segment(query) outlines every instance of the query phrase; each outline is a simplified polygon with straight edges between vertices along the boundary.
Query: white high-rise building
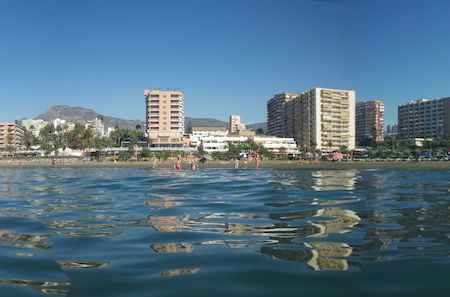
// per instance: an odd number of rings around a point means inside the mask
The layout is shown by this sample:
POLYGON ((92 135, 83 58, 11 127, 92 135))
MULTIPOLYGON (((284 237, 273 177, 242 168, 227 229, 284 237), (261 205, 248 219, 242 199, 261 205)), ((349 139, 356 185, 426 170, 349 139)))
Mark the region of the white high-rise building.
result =
POLYGON ((412 101, 398 106, 398 137, 402 139, 423 138, 444 139, 450 135, 450 97, 432 100, 426 99, 421 99, 416 101, 412 101))

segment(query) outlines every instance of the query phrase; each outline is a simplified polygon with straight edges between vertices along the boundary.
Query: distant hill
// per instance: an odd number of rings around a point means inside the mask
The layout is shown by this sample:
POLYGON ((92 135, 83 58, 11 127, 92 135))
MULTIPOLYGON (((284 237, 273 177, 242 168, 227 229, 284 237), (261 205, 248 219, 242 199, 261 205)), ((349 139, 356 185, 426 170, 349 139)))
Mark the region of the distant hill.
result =
MULTIPOLYGON (((46 111, 38 115, 35 119, 42 119, 46 121, 50 121, 58 118, 74 122, 83 123, 96 118, 100 113, 93 110, 80 107, 73 107, 65 105, 54 105, 46 111)), ((103 115, 105 120, 105 127, 113 127, 117 126, 122 129, 128 129, 133 130, 139 125, 143 131, 145 128, 145 121, 141 120, 129 120, 103 115)), ((197 118, 185 117, 185 126, 187 131, 191 127, 228 127, 228 122, 223 121, 212 118, 197 118)), ((255 124, 246 125, 248 129, 257 131, 255 129, 262 128, 265 132, 266 128, 266 123, 257 123, 255 124)))
POLYGON ((212 118, 194 118, 186 117, 185 120, 185 126, 187 127, 191 126, 192 127, 223 127, 228 128, 229 124, 230 123, 219 120, 212 118))
MULTIPOLYGON (((50 121, 58 118, 74 122, 80 123, 84 123, 88 121, 96 118, 99 114, 93 110, 80 107, 73 107, 65 105, 55 105, 46 111, 37 116, 35 119, 42 119, 46 121, 50 121)), ((119 118, 111 117, 103 115, 105 120, 105 127, 113 127, 117 126, 122 129, 128 129, 132 130, 139 126, 144 130, 145 122, 141 120, 128 120, 119 118)))
POLYGON ((257 123, 246 125, 246 128, 249 130, 258 131, 256 130, 261 129, 265 132, 267 132, 267 123, 265 122, 260 122, 262 123, 257 123))

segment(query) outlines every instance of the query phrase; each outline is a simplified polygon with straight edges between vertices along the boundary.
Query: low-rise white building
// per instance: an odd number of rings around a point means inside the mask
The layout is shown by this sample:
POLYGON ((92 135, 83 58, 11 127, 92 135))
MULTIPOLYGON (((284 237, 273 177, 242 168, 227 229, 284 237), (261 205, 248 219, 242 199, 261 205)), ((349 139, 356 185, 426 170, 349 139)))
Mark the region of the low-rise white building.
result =
POLYGON ((272 152, 276 154, 279 153, 294 154, 294 153, 298 152, 297 144, 296 143, 294 139, 295 138, 284 138, 264 136, 263 137, 259 136, 255 136, 253 139, 255 143, 260 144, 261 144, 267 149, 272 152))
POLYGON ((97 118, 86 122, 85 127, 86 128, 92 128, 94 136, 101 137, 103 137, 105 133, 104 131, 105 129, 104 124, 103 124, 101 119, 97 118))
POLYGON ((192 133, 190 136, 191 147, 199 147, 201 143, 201 138, 205 137, 214 136, 223 137, 228 136, 228 131, 226 128, 218 127, 193 127, 192 129, 192 133))
MULTIPOLYGON (((297 149, 297 144, 293 138, 281 138, 265 136, 265 137, 256 136, 251 138, 255 143, 260 144, 270 151, 276 154, 293 154, 299 151, 297 149)), ((228 143, 237 143, 247 141, 250 137, 242 136, 207 136, 200 138, 201 144, 201 148, 205 151, 209 153, 218 152, 226 152, 228 149, 228 143)))
POLYGON ((116 129, 113 127, 107 127, 107 129, 104 136, 109 137, 110 137, 111 133, 115 131, 116 129))
POLYGON ((52 119, 51 123, 54 127, 56 129, 57 127, 61 127, 62 128, 66 125, 67 121, 63 119, 57 118, 53 120, 52 119))
POLYGON ((209 153, 218 152, 224 152, 228 151, 228 143, 237 143, 246 141, 248 138, 244 136, 205 136, 207 137, 202 137, 200 138, 201 144, 201 148, 205 151, 209 153))

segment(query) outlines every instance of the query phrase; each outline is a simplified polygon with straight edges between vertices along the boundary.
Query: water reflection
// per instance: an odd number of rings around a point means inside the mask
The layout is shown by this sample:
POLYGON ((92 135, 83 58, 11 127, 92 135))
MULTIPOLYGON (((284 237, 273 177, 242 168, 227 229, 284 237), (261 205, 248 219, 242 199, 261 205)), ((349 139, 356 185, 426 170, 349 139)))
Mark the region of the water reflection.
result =
POLYGON ((120 235, 123 231, 105 231, 111 229, 117 229, 121 226, 119 224, 107 223, 95 223, 90 220, 86 219, 80 219, 76 220, 56 220, 45 222, 45 226, 52 229, 56 229, 55 234, 74 237, 86 236, 89 237, 102 237, 115 236, 120 235), (90 224, 87 224, 86 221, 91 222, 90 224), (96 230, 106 230, 101 232, 96 230))
POLYGON ((308 266, 315 270, 348 270, 348 264, 347 260, 343 259, 337 259, 334 257, 346 257, 350 256, 352 252, 352 248, 348 244, 344 243, 328 242, 312 242, 308 243, 305 243, 305 246, 311 249, 312 256, 307 262, 308 266))
POLYGON ((49 236, 47 235, 20 234, 15 234, 8 231, 2 230, 4 231, 0 231, 0 245, 6 245, 20 247, 31 248, 44 249, 49 249, 52 245, 49 241, 48 243, 49 236))
POLYGON ((74 231, 67 231, 69 232, 63 231, 56 231, 55 233, 59 235, 74 237, 111 237, 120 235, 123 232, 94 232, 74 231))
POLYGON ((286 249, 271 247, 261 247, 260 252, 273 258, 282 260, 306 263, 310 268, 317 271, 324 270, 348 270, 348 263, 346 259, 339 259, 334 257, 347 257, 351 255, 352 249, 348 244, 331 242, 311 242, 309 243, 304 243, 303 250, 300 245, 295 249, 286 249))
POLYGON ((329 217, 334 219, 323 221, 311 221, 312 225, 318 228, 320 231, 315 234, 310 235, 310 237, 327 237, 331 233, 345 233, 350 232, 349 228, 354 226, 358 224, 361 219, 354 211, 338 208, 327 208, 325 209, 319 209, 314 217, 329 217))
POLYGON ((271 244, 278 244, 279 240, 274 239, 258 240, 248 240, 230 239, 228 240, 218 240, 204 241, 199 244, 202 245, 224 245, 231 248, 245 248, 256 245, 271 244))
POLYGON ((173 216, 161 216, 149 215, 147 218, 148 223, 157 231, 170 232, 178 232, 185 228, 189 221, 189 216, 187 215, 173 216))
POLYGON ((108 266, 110 262, 98 262, 88 261, 84 262, 70 261, 57 261, 57 262, 61 268, 68 269, 83 269, 100 268, 104 268, 108 266))
POLYGON ((198 268, 189 268, 187 269, 177 269, 169 270, 161 272, 161 276, 164 277, 170 277, 183 275, 190 274, 194 274, 199 272, 201 270, 198 268))
POLYGON ((193 246, 189 243, 164 243, 160 244, 155 244, 151 245, 151 247, 155 252, 160 253, 192 253, 193 251, 193 246))
MULTIPOLYGON (((314 278, 330 276, 315 271, 341 271, 357 268, 372 273, 375 265, 367 265, 376 260, 382 274, 393 275, 389 270, 399 260, 411 265, 416 259, 428 261, 431 270, 450 256, 449 217, 450 202, 448 188, 449 172, 428 170, 426 174, 415 171, 315 170, 202 170, 177 174, 171 171, 121 170, 101 170, 0 172, 0 219, 4 230, 0 232, 0 260, 5 264, 1 271, 0 290, 14 286, 27 286, 42 294, 85 296, 90 294, 82 291, 92 288, 94 282, 100 280, 113 289, 123 284, 135 295, 145 295, 144 291, 163 283, 168 284, 183 278, 161 280, 161 277, 189 275, 193 280, 217 276, 214 285, 223 283, 217 279, 242 275, 242 259, 247 256, 255 263, 244 268, 249 277, 258 277, 258 267, 280 267, 296 278, 299 269, 306 268, 314 278), (223 269, 224 262, 230 269, 223 269)), ((277 277, 275 268, 269 277, 277 277)))
POLYGON ((313 184, 311 188, 316 191, 324 191, 347 190, 354 190, 358 178, 357 174, 357 170, 317 170, 319 171, 314 171, 310 174, 313 178, 313 184))
POLYGON ((18 252, 14 254, 17 256, 22 257, 32 257, 36 255, 31 253, 18 252))
POLYGON ((145 204, 150 206, 155 209, 162 209, 174 207, 179 206, 183 203, 174 200, 180 200, 177 197, 168 195, 153 194, 151 195, 156 198, 152 199, 146 200, 145 204))
POLYGON ((30 280, 10 279, 0 279, 0 285, 7 285, 26 286, 31 288, 38 292, 49 295, 60 295, 64 296, 68 294, 69 290, 70 282, 62 281, 34 281, 30 280))

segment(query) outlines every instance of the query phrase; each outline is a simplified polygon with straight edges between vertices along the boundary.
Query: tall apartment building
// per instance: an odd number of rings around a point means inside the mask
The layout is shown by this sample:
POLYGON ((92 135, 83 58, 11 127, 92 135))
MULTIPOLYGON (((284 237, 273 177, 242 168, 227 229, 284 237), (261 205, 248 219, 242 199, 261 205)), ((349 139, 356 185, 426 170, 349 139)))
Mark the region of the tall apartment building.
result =
POLYGON ((384 126, 384 102, 377 100, 369 100, 371 101, 356 102, 356 142, 360 145, 370 145, 384 141, 384 134, 383 130, 384 126))
POLYGON ((292 134, 300 148, 308 150, 316 149, 324 151, 328 151, 338 150, 343 147, 350 149, 354 149, 355 145, 355 91, 349 90, 340 90, 320 88, 315 88, 304 92, 294 99, 284 103, 283 113, 282 117, 285 123, 286 138, 292 134))
POLYGON ((241 120, 239 115, 231 115, 229 121, 229 130, 231 134, 236 133, 237 133, 240 131, 245 130, 245 125, 241 123, 241 120))
POLYGON ((412 101, 398 106, 398 137, 403 139, 418 138, 426 138, 441 139, 450 135, 450 97, 444 98, 431 100, 427 99, 421 99, 416 101, 412 101))
MULTIPOLYGON (((279 137, 284 137, 286 132, 285 125, 283 117, 283 113, 284 103, 290 101, 299 95, 298 94, 292 93, 281 93, 279 94, 275 94, 272 98, 268 100, 267 105, 267 134, 279 137)), ((291 135, 287 137, 292 137, 291 135)))
POLYGON ((0 123, 0 146, 19 146, 22 142, 23 131, 22 130, 17 124, 4 122, 5 123, 0 123))
POLYGON ((145 89, 144 94, 146 101, 146 132, 152 143, 151 145, 155 147, 182 147, 183 143, 184 125, 185 121, 184 112, 184 97, 182 92, 178 91, 146 90, 145 89))

